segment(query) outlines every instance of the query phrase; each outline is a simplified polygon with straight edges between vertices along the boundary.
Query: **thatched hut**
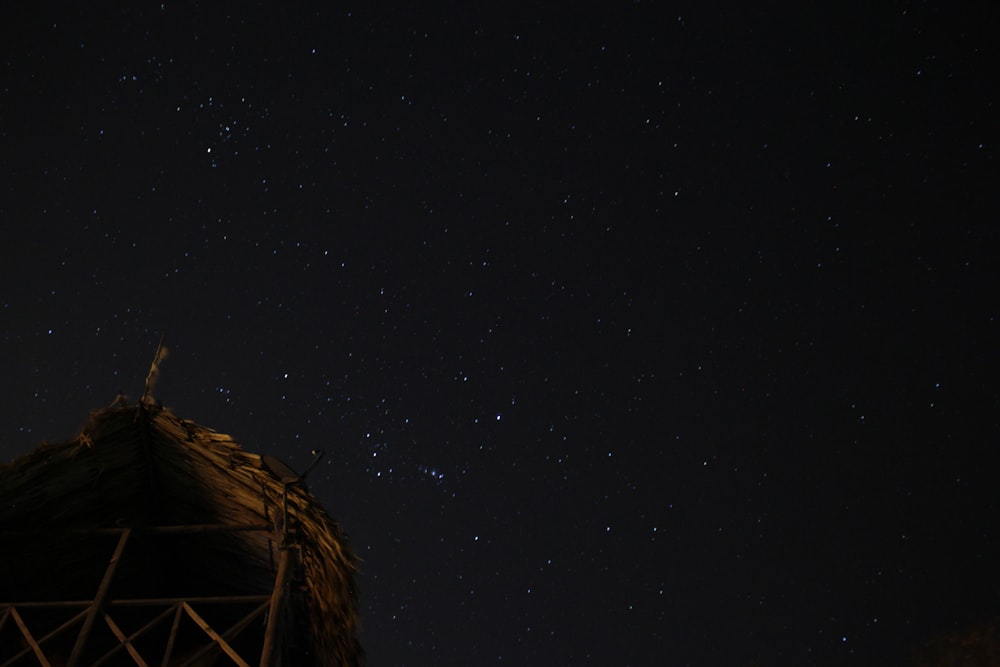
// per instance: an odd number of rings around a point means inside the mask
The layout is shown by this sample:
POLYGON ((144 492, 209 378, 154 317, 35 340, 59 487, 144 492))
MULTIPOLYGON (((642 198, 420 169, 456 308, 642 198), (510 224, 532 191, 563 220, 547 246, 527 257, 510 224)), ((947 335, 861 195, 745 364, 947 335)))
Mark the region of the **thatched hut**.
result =
POLYGON ((44 445, 0 469, 0 667, 31 665, 257 665, 275 667, 362 665, 363 653, 357 639, 359 622, 355 578, 355 561, 338 526, 311 495, 298 475, 272 458, 245 452, 233 438, 179 417, 149 401, 94 411, 78 436, 65 442, 44 445))

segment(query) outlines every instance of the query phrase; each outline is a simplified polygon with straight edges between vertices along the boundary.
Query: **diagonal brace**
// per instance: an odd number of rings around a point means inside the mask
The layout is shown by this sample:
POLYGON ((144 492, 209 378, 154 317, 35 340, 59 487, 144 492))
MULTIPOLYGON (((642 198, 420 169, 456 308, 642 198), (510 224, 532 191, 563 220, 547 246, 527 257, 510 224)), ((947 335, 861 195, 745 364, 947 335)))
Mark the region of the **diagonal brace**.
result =
POLYGON ((123 531, 95 596, 88 610, 82 626, 67 663, 67 667, 76 667, 90 634, 107 598, 113 578, 121 558, 122 554, 131 532, 131 528, 125 527, 123 531))
POLYGON ((8 612, 15 622, 29 646, 35 653, 36 658, 43 667, 51 667, 40 646, 33 637, 30 631, 22 618, 15 608, 11 607, 8 612))
POLYGON ((250 667, 246 661, 230 646, 224 637, 220 635, 186 602, 181 602, 183 608, 188 615, 231 659, 239 667, 250 667))

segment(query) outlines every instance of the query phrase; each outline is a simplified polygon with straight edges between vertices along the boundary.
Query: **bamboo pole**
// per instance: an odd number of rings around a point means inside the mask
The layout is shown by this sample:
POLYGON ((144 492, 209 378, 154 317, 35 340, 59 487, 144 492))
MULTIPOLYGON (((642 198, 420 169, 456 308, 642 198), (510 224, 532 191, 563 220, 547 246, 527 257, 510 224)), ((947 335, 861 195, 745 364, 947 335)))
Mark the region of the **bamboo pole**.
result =
POLYGON ((123 634, 107 612, 103 615, 112 632, 119 638, 119 644, 89 666, 98 667, 108 662, 116 656, 122 649, 126 649, 138 664, 142 657, 135 657, 133 644, 150 630, 158 625, 175 612, 175 607, 169 607, 138 630, 127 636, 123 634))
POLYGON ((90 607, 67 663, 67 667, 76 667, 92 629, 108 595, 112 581, 126 544, 131 533, 131 528, 124 528, 122 533, 94 599, 90 607))
POLYGON ((239 667, 249 667, 248 663, 229 645, 225 638, 218 634, 205 619, 204 619, 189 605, 186 602, 182 604, 185 611, 189 616, 232 660, 239 667))
POLYGON ((51 667, 39 644, 35 640, 31 634, 27 626, 15 608, 10 608, 10 614, 19 628, 23 636, 35 654, 38 661, 44 667, 51 667))
POLYGON ((262 667, 280 667, 281 663, 280 651, 281 647, 280 635, 283 631, 283 619, 285 608, 285 602, 293 570, 292 563, 292 547, 282 546, 280 552, 277 574, 271 597, 260 665, 262 667))
MULTIPOLYGON (((193 604, 234 604, 266 601, 270 599, 270 595, 253 594, 255 595, 205 596, 192 596, 168 598, 148 598, 114 599, 105 602, 105 607, 147 606, 172 605, 187 602, 193 604)), ((88 607, 93 604, 93 600, 69 600, 67 601, 25 601, 6 603, 12 607, 27 608, 59 608, 88 607)))
POLYGON ((168 667, 173 650, 175 641, 183 611, 183 606, 179 603, 175 607, 176 611, 165 649, 161 667, 168 667))
MULTIPOLYGON (((151 526, 139 527, 132 529, 135 534, 189 534, 219 532, 264 532, 269 533, 273 530, 273 526, 266 524, 196 524, 151 526)), ((44 529, 8 530, 0 531, 0 538, 9 539, 76 536, 118 535, 125 529, 119 528, 58 528, 54 529, 44 529)))
MULTIPOLYGON (((41 646, 51 639, 57 636, 70 627, 81 621, 85 616, 87 612, 83 610, 37 640, 38 645, 41 646)), ((21 651, 5 662, 0 665, 0 667, 11 667, 17 664, 20 659, 32 652, 33 649, 29 646, 21 651)), ((14 612, 14 605, 8 608, 8 612, 14 612)), ((0 629, 3 625, 3 620, 0 618, 0 629)))
POLYGON ((119 641, 120 646, 124 646, 126 650, 139 667, 149 667, 148 663, 144 660, 132 643, 131 638, 125 635, 121 628, 117 625, 109 615, 105 613, 104 616, 105 620, 112 632, 119 641))
MULTIPOLYGON (((266 601, 257 607, 219 636, 226 645, 238 635, 258 617, 265 613, 269 603, 266 601)), ((224 645, 214 640, 212 642, 191 654, 186 657, 186 661, 178 667, 192 667, 203 664, 199 661, 211 651, 219 651, 224 645)), ((168 662, 165 659, 163 667, 167 667, 168 662)), ((182 604, 181 608, 182 610, 187 606, 182 604)), ((241 666, 248 663, 240 662, 241 666)), ((206 631, 210 638, 213 636, 206 631)))

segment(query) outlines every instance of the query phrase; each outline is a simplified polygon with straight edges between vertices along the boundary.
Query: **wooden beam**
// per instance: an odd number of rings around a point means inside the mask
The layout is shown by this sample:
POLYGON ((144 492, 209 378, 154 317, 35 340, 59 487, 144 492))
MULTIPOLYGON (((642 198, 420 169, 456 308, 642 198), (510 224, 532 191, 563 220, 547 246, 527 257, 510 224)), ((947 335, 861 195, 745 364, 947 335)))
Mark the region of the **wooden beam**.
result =
MULTIPOLYGON (((225 532, 265 532, 270 534, 273 530, 273 526, 268 524, 189 524, 185 525, 172 525, 137 527, 132 529, 135 534, 183 534, 225 532)), ((42 529, 8 530, 0 531, 0 539, 30 538, 49 537, 82 536, 118 535, 125 529, 119 528, 58 528, 56 529, 42 529)))
POLYGON ((182 604, 186 612, 201 628, 204 632, 216 642, 219 646, 233 661, 239 667, 250 667, 248 663, 231 647, 225 639, 221 636, 188 604, 185 602, 182 604))
MULTIPOLYGON (((41 646, 70 627, 81 621, 87 613, 84 609, 42 637, 38 639, 37 643, 41 646)), ((11 667, 17 664, 20 659, 33 651, 29 646, 13 656, 13 657, 0 665, 0 667, 11 667)), ((3 623, 0 623, 1 628, 3 623)))
POLYGON ((96 620, 104 605, 115 573, 121 558, 122 554, 131 532, 131 528, 124 528, 94 599, 90 607, 67 663, 67 667, 76 667, 96 620))
MULTIPOLYGON (((221 636, 227 643, 231 641, 256 619, 267 611, 270 602, 265 601, 228 629, 221 636)), ((214 642, 209 643, 188 656, 187 661, 178 667, 190 667, 201 664, 200 660, 212 650, 219 650, 219 646, 214 642)), ((166 662, 162 667, 167 667, 166 662)))
MULTIPOLYGON (((169 605, 158 616, 131 635, 126 637, 115 631, 120 643, 96 661, 91 667, 97 667, 106 663, 123 649, 130 650, 129 644, 142 636, 173 613, 174 617, 163 657, 163 667, 169 666, 176 640, 182 615, 186 611, 208 636, 210 643, 201 650, 187 657, 192 664, 214 647, 227 653, 237 665, 249 665, 228 643, 255 620, 266 613, 272 604, 273 595, 252 595, 133 599, 105 601, 102 608, 169 605), (191 604, 244 604, 253 602, 261 603, 220 635, 192 608, 191 604)), ((31 639, 32 647, 27 648, 0 665, 0 667, 14 667, 26 655, 40 648, 47 641, 89 617, 97 601, 96 597, 94 601, 61 601, 24 603, 24 606, 35 608, 66 609, 72 607, 87 607, 38 640, 31 639)), ((6 618, 15 618, 17 604, 0 603, 0 624, 6 618)), ((103 614, 110 626, 116 627, 108 616, 103 614)), ((287 559, 287 572, 291 573, 293 568, 287 559)), ((22 634, 28 630, 21 620, 22 634)), ((280 575, 287 579, 288 575, 280 575)))
POLYGON ((282 647, 280 636, 283 631, 285 607, 288 590, 294 569, 292 561, 292 547, 281 546, 278 567, 274 586, 269 605, 268 620, 265 632, 260 667, 280 667, 281 663, 280 651, 282 647))
POLYGON ((235 624, 221 636, 228 641, 236 636, 258 617, 265 614, 270 603, 264 603, 256 608, 235 624))
POLYGON ((124 646, 138 667, 150 667, 138 652, 131 642, 129 637, 125 635, 121 629, 106 612, 104 618, 112 632, 119 641, 121 646, 124 646))
POLYGON ((126 638, 121 632, 108 613, 104 614, 105 621, 109 626, 114 634, 119 638, 119 645, 109 651, 100 658, 91 664, 89 667, 98 667, 110 660, 123 649, 129 650, 130 654, 132 653, 131 644, 144 635, 153 628, 157 626, 175 611, 176 607, 169 607, 126 638))
MULTIPOLYGON (((270 595, 255 594, 250 595, 216 596, 165 598, 148 598, 116 599, 105 602, 105 607, 143 606, 172 605, 187 602, 194 604, 234 604, 266 601, 270 599, 270 595)), ((31 601, 0 603, 0 605, 9 605, 24 608, 51 608, 88 607, 93 604, 93 600, 72 600, 68 601, 31 601)))
POLYGON ((153 526, 146 528, 142 528, 143 532, 147 532, 153 534, 181 534, 223 532, 272 532, 273 526, 266 524, 190 524, 188 525, 160 526, 153 526))
POLYGON ((189 603, 194 604, 234 604, 258 602, 270 599, 268 595, 255 594, 253 595, 209 596, 200 597, 152 598, 118 599, 108 602, 107 606, 115 607, 124 606, 151 606, 165 604, 189 603))
POLYGON ((175 613, 174 618, 168 638, 161 667, 169 667, 170 660, 174 647, 179 626, 183 611, 183 606, 179 603, 173 607, 175 613))
POLYGON ((34 639, 24 621, 16 609, 12 607, 10 610, 10 614, 19 628, 23 637, 31 648, 42 667, 52 667, 38 643, 34 639))

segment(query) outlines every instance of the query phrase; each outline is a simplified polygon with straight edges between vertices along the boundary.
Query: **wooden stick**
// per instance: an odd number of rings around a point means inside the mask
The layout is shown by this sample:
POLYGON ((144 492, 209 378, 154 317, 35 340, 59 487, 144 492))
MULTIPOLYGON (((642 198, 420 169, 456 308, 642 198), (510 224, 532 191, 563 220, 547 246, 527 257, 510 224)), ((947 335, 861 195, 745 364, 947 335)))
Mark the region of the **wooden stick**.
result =
MULTIPOLYGON (((87 611, 83 610, 37 640, 37 642, 40 647, 53 638, 82 620, 86 615, 87 611)), ((17 664, 20 659, 32 651, 31 647, 29 646, 13 656, 11 659, 1 664, 0 667, 11 667, 17 664)), ((11 606, 8 611, 12 611, 15 607, 11 606)), ((2 628, 2 620, 0 620, 0 628, 2 628)))
POLYGON ((67 667, 76 667, 95 622, 105 603, 114 575, 131 532, 131 528, 124 528, 122 533, 94 599, 90 607, 67 663, 67 667))
POLYGON ((34 639, 22 618, 15 608, 10 608, 10 614, 19 628, 24 638, 34 652, 37 659, 42 667, 52 667, 38 643, 34 639))
POLYGON ((170 660, 174 647, 176 637, 183 611, 183 606, 179 602, 174 608, 176 611, 165 650, 161 667, 169 667, 170 660))
MULTIPOLYGON (((221 532, 265 532, 269 533, 273 530, 273 526, 266 524, 191 524, 185 525, 150 526, 132 528, 135 534, 179 534, 221 532)), ((67 528, 63 529, 8 530, 0 532, 0 538, 9 539, 47 537, 110 535, 118 535, 125 529, 121 528, 67 528)))
MULTIPOLYGON (((186 602, 194 604, 235 604, 265 601, 271 599, 269 595, 254 594, 254 595, 212 596, 199 597, 194 596, 171 598, 149 598, 115 599, 105 602, 105 607, 143 606, 171 605, 186 602)), ((28 601, 8 603, 1 603, 23 608, 50 608, 87 607, 93 604, 93 600, 70 600, 68 601, 28 601)))
POLYGON ((282 546, 280 552, 277 574, 269 605, 268 620, 264 641, 260 667, 280 667, 280 645, 279 636, 283 629, 283 617, 285 609, 285 602, 293 570, 292 563, 292 547, 282 546))
POLYGON ((240 667, 251 667, 243 659, 228 643, 225 639, 221 636, 189 605, 186 602, 182 604, 186 612, 199 626, 208 635, 212 638, 227 655, 240 667))
POLYGON ((131 642, 129 637, 127 637, 121 629, 106 612, 104 618, 112 632, 120 642, 120 646, 124 646, 125 648, 139 667, 150 667, 141 656, 131 642))
MULTIPOLYGON (((256 608, 236 623, 220 636, 228 643, 248 626, 255 619, 266 612, 269 602, 265 602, 256 608)), ((188 656, 186 661, 179 667, 192 667, 193 665, 200 664, 198 661, 213 649, 218 650, 219 646, 214 642, 209 643, 188 656)), ((162 667, 167 667, 166 662, 162 667)))
POLYGON ((134 641, 140 638, 150 630, 159 624, 175 611, 175 607, 169 607, 132 634, 126 637, 123 633, 119 635, 120 631, 107 612, 104 616, 106 622, 119 639, 119 645, 113 648, 99 659, 90 665, 90 667, 98 667, 108 661, 124 648, 132 654, 132 650, 131 646, 134 641))

